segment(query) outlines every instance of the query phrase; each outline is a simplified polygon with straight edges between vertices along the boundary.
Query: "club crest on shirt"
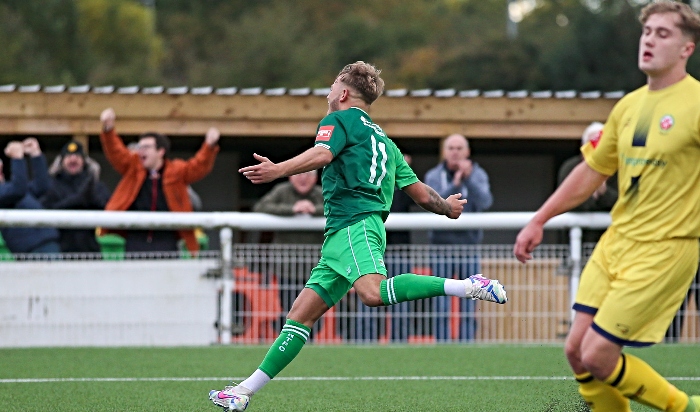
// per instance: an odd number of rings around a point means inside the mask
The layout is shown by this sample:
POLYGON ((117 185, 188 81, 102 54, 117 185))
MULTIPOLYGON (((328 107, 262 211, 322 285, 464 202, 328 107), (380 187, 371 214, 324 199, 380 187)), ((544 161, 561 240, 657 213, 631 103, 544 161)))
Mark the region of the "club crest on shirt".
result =
POLYGON ((334 126, 320 126, 316 138, 316 140, 321 141, 329 141, 332 135, 334 128, 334 126))
POLYGON ((672 128, 675 122, 673 117, 670 115, 664 115, 660 120, 660 121, 659 125, 662 131, 667 131, 672 128))
POLYGON ((594 149, 595 148, 597 147, 602 137, 603 133, 603 132, 601 129, 600 131, 596 133, 596 135, 591 138, 590 141, 590 142, 594 149))

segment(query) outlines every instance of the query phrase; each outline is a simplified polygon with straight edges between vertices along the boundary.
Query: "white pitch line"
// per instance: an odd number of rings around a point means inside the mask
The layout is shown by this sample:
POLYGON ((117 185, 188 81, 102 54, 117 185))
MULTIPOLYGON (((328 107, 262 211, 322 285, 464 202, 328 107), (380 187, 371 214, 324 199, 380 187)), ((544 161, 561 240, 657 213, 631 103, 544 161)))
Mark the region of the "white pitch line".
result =
MULTIPOLYGON (((573 377, 565 376, 374 376, 352 377, 339 377, 278 377, 273 381, 562 381, 573 380, 573 377)), ((0 384, 15 383, 51 383, 74 382, 154 382, 205 381, 239 381, 246 378, 240 377, 162 377, 108 377, 106 378, 32 378, 0 379, 0 384)), ((700 381, 700 377, 668 377, 668 381, 700 381)))

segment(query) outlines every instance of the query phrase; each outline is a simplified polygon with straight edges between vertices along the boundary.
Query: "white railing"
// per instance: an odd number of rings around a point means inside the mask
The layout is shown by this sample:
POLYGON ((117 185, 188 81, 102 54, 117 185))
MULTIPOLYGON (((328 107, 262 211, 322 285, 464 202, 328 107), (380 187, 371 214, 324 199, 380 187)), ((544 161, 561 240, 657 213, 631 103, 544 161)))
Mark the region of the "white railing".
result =
MULTIPOLYGON (((88 228, 101 227, 113 229, 175 229, 188 228, 219 229, 221 249, 221 291, 234 290, 232 245, 233 230, 282 231, 318 231, 323 229, 325 220, 321 218, 307 218, 281 217, 258 213, 218 212, 181 213, 169 212, 125 212, 79 211, 17 210, 0 210, 0 226, 76 228, 88 228)), ((465 213, 458 219, 452 220, 429 213, 395 213, 390 215, 386 223, 387 230, 444 230, 467 229, 520 229, 534 216, 532 212, 465 213)), ((570 233, 570 263, 569 300, 572 301, 575 295, 582 266, 582 255, 581 234, 582 228, 600 229, 609 226, 610 218, 607 213, 566 213, 550 220, 544 228, 549 229, 568 229, 570 233)), ((220 340, 227 341, 222 337, 231 330, 233 323, 230 308, 232 304, 230 294, 222 293, 218 326, 220 340)))
MULTIPOLYGON (((281 217, 259 213, 235 212, 133 212, 21 210, 1 209, 0 214, 0 226, 33 227, 83 228, 106 227, 116 229, 169 229, 188 228, 219 229, 228 227, 243 230, 273 230, 278 231, 323 230, 325 218, 289 217, 281 217)), ((392 213, 386 223, 387 230, 447 230, 480 228, 485 229, 520 229, 533 217, 534 212, 491 212, 489 213, 465 213, 459 219, 453 220, 430 213, 392 213)), ((546 229, 589 228, 605 228, 611 223, 608 213, 565 213, 550 220, 545 227, 546 229)))

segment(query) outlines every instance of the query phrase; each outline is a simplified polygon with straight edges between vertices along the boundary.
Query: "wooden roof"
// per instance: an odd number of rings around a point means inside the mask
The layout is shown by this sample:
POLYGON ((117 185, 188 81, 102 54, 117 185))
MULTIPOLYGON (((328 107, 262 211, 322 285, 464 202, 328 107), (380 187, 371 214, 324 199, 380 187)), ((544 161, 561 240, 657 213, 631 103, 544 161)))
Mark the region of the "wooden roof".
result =
MULTIPOLYGON (((139 134, 146 130, 156 130, 171 136, 203 134, 209 126, 216 126, 226 137, 301 137, 313 135, 319 121, 327 112, 326 89, 291 89, 181 88, 112 88, 19 86, 0 86, 0 135, 87 135, 100 133, 99 115, 104 108, 111 107, 117 112, 117 128, 121 134, 139 134)), ((583 130, 591 121, 604 121, 615 103, 622 96, 621 92, 602 93, 501 91, 484 91, 424 90, 390 90, 373 105, 370 115, 393 138, 441 138, 452 133, 461 133, 470 138, 543 139, 579 139, 583 130)))

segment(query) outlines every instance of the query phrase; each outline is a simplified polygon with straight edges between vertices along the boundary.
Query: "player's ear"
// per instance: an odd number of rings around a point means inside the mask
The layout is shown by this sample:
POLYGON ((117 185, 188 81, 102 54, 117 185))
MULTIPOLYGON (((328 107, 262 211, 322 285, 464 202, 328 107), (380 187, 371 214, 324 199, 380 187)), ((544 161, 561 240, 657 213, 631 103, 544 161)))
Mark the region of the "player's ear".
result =
POLYGON ((682 57, 687 59, 688 58, 692 55, 695 49, 695 43, 691 41, 687 41, 682 51, 682 57))

